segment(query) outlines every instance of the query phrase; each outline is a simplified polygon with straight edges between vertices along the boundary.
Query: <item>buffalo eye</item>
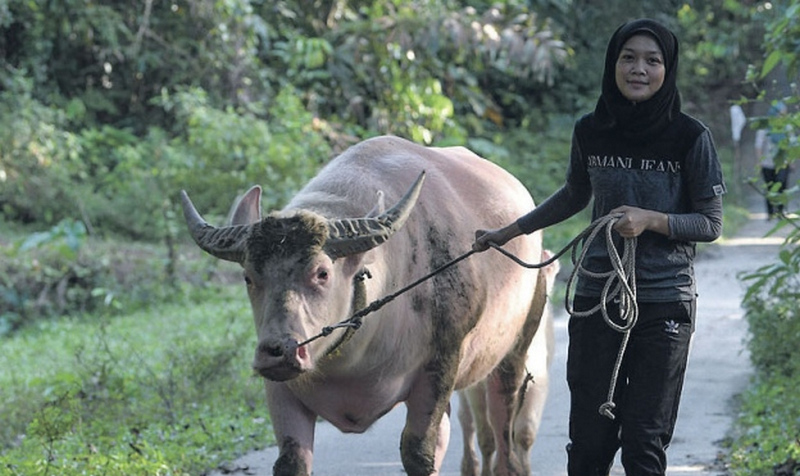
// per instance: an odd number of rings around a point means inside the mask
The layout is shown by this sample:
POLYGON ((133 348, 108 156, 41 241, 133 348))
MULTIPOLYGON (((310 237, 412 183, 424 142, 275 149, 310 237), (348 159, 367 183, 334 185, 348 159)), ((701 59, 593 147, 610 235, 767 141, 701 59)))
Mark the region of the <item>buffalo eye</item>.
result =
POLYGON ((329 277, 329 274, 327 270, 322 269, 317 272, 317 273, 316 277, 318 281, 327 281, 329 277))
POLYGON ((246 273, 244 276, 244 280, 245 284, 249 287, 253 284, 252 280, 246 273))

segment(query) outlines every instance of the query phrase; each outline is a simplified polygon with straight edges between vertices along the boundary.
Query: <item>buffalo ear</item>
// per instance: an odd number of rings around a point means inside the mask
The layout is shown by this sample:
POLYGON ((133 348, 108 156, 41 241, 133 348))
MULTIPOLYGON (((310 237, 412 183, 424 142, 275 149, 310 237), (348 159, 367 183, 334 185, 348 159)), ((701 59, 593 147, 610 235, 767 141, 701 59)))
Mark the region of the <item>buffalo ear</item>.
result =
POLYGON ((384 192, 380 189, 376 194, 376 203, 372 210, 367 213, 366 217, 369 218, 377 217, 378 216, 385 212, 385 207, 384 192))
POLYGON ((247 225, 261 221, 261 200, 262 188, 257 185, 250 188, 242 197, 236 205, 231 217, 231 225, 247 225))

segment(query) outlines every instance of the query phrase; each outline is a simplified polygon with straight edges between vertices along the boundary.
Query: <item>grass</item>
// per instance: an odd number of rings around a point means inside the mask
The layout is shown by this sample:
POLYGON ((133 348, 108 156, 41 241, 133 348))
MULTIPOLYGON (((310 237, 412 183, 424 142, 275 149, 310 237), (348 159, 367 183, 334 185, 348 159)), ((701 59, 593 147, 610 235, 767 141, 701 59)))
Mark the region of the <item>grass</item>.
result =
POLYGON ((199 475, 238 454, 273 443, 261 382, 251 375, 250 360, 255 338, 249 306, 239 287, 210 290, 203 301, 169 304, 109 319, 89 316, 42 321, 0 341, 0 463, 0 475, 199 475))

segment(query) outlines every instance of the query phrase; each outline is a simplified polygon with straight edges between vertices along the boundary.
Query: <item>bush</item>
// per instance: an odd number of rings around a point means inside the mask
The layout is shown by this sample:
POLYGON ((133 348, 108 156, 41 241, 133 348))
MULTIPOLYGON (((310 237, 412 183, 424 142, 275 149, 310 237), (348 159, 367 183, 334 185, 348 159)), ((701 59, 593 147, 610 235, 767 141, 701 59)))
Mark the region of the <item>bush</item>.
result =
POLYGON ((177 116, 185 129, 181 135, 169 143, 176 154, 172 161, 177 162, 165 171, 172 171, 162 197, 176 197, 180 189, 186 189, 199 209, 218 216, 225 216, 236 196, 256 184, 261 184, 264 191, 262 206, 267 210, 283 206, 331 157, 332 153, 320 129, 321 125, 303 106, 293 89, 287 87, 279 94, 270 110, 270 116, 277 119, 267 121, 250 112, 216 109, 209 104, 202 90, 191 89, 172 96, 164 96, 160 101, 167 110, 177 109, 177 116))
POLYGON ((268 115, 247 110, 219 109, 214 107, 201 89, 186 89, 173 95, 165 94, 157 102, 177 118, 173 133, 152 126, 142 138, 129 131, 111 126, 89 127, 70 133, 67 113, 44 106, 30 97, 27 83, 21 79, 15 90, 0 92, 0 210, 7 220, 52 226, 64 219, 81 219, 90 235, 115 236, 151 241, 171 239, 179 212, 178 192, 187 188, 197 204, 212 215, 225 216, 236 195, 255 184, 261 184, 265 191, 263 202, 266 208, 280 208, 333 155, 325 139, 323 124, 306 111, 293 89, 288 87, 275 98, 268 115))
POLYGON ((65 319, 38 323, 0 341, 0 454, 0 475, 64 475, 103 474, 112 476, 147 475, 197 475, 236 455, 272 443, 261 383, 254 379, 249 365, 254 336, 247 301, 237 286, 236 291, 223 288, 207 293, 202 301, 192 305, 168 305, 111 319, 65 319))
POLYGON ((0 323, 0 337, 12 333, 36 322, 64 316, 78 316, 88 313, 103 315, 117 315, 167 302, 182 302, 196 292, 202 293, 209 285, 239 281, 240 277, 237 266, 204 256, 194 244, 177 245, 171 258, 166 248, 150 244, 116 240, 103 240, 89 236, 82 222, 65 220, 48 230, 24 235, 5 245, 0 243, 0 323))
POLYGON ((797 396, 800 391, 800 375, 794 375, 789 377, 778 374, 772 374, 758 377, 751 387, 744 393, 737 423, 738 433, 733 442, 733 448, 730 454, 730 467, 734 476, 769 475, 792 476, 800 473, 800 442, 798 438, 797 430, 800 425, 800 405, 797 400, 797 396))
POLYGON ((9 219, 25 223, 36 222, 45 225, 52 225, 69 215, 77 216, 79 198, 86 187, 80 184, 83 163, 78 159, 80 152, 80 140, 67 130, 67 118, 63 111, 45 106, 33 99, 30 94, 31 82, 20 78, 7 89, 0 89, 0 211, 9 219))
POLYGON ((749 326, 748 348, 756 373, 755 382, 743 396, 740 414, 736 424, 738 434, 732 443, 731 465, 734 475, 795 475, 800 473, 800 444, 797 431, 800 426, 800 403, 796 397, 800 391, 800 348, 797 344, 800 339, 800 286, 798 282, 798 265, 800 258, 796 245, 800 235, 800 229, 795 218, 786 216, 777 227, 792 227, 787 239, 779 254, 779 260, 741 277, 750 283, 743 302, 749 326))
POLYGON ((34 233, 3 251, 7 258, 0 267, 0 295, 4 296, 0 304, 0 335, 13 331, 32 319, 44 316, 58 315, 69 312, 84 312, 95 309, 94 291, 107 281, 108 274, 101 263, 86 259, 81 250, 86 239, 86 230, 82 223, 65 220, 45 232, 34 233))
POLYGON ((797 311, 800 307, 800 299, 796 296, 787 296, 783 295, 772 299, 751 299, 746 304, 747 318, 750 330, 748 345, 751 360, 757 373, 765 375, 772 375, 788 377, 793 376, 800 378, 800 349, 797 344, 800 340, 800 316, 797 311))

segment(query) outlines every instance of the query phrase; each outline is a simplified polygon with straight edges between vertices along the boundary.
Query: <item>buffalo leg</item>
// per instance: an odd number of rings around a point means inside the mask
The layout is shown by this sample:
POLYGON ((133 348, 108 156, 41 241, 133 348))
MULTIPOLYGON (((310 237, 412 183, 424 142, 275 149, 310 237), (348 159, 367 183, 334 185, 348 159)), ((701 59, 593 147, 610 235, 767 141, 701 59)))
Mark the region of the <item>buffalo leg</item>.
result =
POLYGON ((476 430, 476 422, 479 418, 473 418, 473 411, 471 401, 471 397, 468 393, 474 390, 470 388, 458 392, 459 398, 459 420, 462 429, 463 447, 463 453, 461 463, 461 476, 478 476, 480 465, 480 461, 477 455, 475 446, 476 430))
POLYGON ((305 407, 283 384, 275 382, 266 382, 267 401, 271 419, 277 443, 280 449, 278 458, 273 465, 273 476, 311 476, 313 460, 313 449, 316 415, 305 407))
POLYGON ((486 380, 487 386, 487 404, 489 420, 494 432, 495 448, 492 470, 495 476, 515 476, 525 474, 525 468, 529 466, 522 461, 513 449, 513 427, 519 400, 519 390, 525 378, 525 363, 529 347, 540 326, 547 301, 547 289, 546 282, 541 272, 536 284, 534 300, 519 339, 513 350, 506 357, 492 372, 486 380))
POLYGON ((401 456, 406 473, 411 476, 421 476, 438 475, 449 442, 450 430, 450 398, 453 392, 454 376, 457 366, 451 362, 449 366, 443 361, 428 364, 426 373, 412 386, 409 399, 406 401, 407 411, 406 423, 401 436, 401 456))

